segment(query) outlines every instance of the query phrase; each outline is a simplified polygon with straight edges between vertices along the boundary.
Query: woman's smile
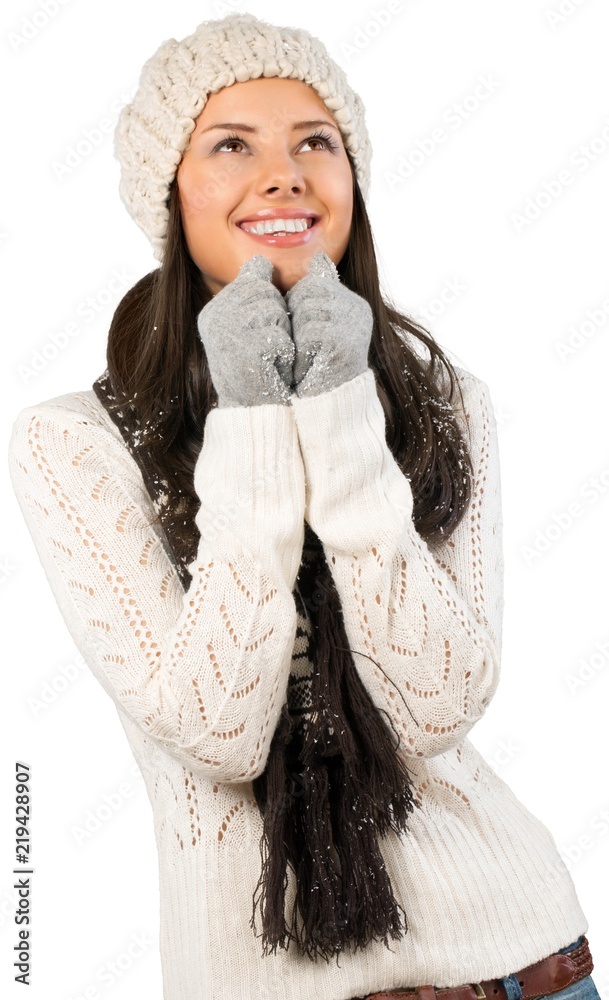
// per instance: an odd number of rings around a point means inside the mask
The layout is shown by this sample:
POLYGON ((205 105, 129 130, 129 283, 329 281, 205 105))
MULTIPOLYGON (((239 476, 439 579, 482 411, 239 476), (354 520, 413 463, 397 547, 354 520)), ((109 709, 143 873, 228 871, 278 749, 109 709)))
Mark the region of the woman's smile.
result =
POLYGON ((319 222, 318 218, 299 218, 280 217, 276 219, 258 220, 249 220, 238 224, 238 228, 253 240, 264 244, 281 247, 298 246, 309 242, 313 236, 318 234, 319 230, 315 228, 319 222))

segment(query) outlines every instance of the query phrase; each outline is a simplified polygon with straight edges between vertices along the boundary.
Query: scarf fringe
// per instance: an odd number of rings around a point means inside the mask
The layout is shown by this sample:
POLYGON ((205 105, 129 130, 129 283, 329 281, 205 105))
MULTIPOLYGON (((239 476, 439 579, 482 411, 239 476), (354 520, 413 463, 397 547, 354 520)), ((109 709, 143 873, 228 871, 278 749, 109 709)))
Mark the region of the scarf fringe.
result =
POLYGON ((338 595, 327 589, 319 607, 319 630, 330 629, 332 651, 350 655, 336 656, 316 646, 312 690, 312 711, 305 723, 297 726, 284 705, 264 773, 254 781, 254 790, 265 821, 261 841, 262 871, 254 893, 254 912, 250 924, 256 931, 255 916, 258 905, 261 911, 263 956, 295 943, 300 954, 327 960, 350 944, 356 950, 375 940, 397 939, 409 930, 405 912, 395 898, 377 839, 390 831, 409 833, 407 819, 418 804, 404 759, 397 754, 388 726, 370 696, 357 671, 350 651, 340 644, 346 639, 338 595), (297 880, 289 928, 285 916, 288 864, 297 880))

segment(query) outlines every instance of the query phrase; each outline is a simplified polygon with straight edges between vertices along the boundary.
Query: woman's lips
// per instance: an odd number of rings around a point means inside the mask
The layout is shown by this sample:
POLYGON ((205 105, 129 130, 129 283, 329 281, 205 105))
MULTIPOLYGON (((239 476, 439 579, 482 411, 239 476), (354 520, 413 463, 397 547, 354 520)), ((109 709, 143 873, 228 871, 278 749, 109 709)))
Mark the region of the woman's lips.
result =
POLYGON ((290 233, 285 235, 279 235, 275 233, 266 233, 261 235, 250 232, 240 226, 237 227, 247 236, 257 241, 268 245, 289 247, 306 243, 310 240, 312 234, 319 220, 314 220, 311 227, 301 232, 290 233))

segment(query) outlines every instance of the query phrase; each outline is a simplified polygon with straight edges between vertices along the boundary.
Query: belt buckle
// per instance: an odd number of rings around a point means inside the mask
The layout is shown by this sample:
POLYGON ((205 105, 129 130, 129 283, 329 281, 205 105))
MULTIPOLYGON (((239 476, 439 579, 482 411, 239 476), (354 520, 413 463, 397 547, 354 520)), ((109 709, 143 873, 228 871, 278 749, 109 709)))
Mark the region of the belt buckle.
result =
POLYGON ((472 985, 476 992, 476 996, 482 1000, 486 1000, 486 995, 480 983, 474 983, 470 985, 472 985))

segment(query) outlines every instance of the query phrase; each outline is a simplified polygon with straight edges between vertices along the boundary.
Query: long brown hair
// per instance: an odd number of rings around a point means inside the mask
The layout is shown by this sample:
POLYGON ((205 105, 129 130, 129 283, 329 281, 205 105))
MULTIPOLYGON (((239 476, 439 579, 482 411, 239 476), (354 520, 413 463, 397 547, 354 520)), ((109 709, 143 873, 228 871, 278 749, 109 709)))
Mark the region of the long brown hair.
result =
MULTIPOLYGON (((295 598, 311 620, 312 695, 316 719, 296 726, 285 703, 271 742, 265 769, 251 783, 264 820, 261 880, 265 947, 287 946, 292 938, 309 957, 337 955, 347 940, 362 948, 373 938, 399 937, 401 930, 398 908, 375 836, 390 829, 407 831, 406 820, 416 802, 404 755, 397 753, 387 725, 358 674, 346 634, 340 598, 319 540, 307 523, 304 542, 312 562, 303 563, 295 598), (287 863, 298 875, 291 931, 286 928, 284 914, 287 863), (327 847, 331 839, 341 863, 338 875, 327 847), (306 934, 300 939, 295 916, 299 908, 306 934), (328 712, 336 722, 328 739, 328 712)), ((172 498, 153 521, 162 525, 189 584, 190 574, 183 569, 195 560, 200 536, 194 520, 200 501, 193 487, 194 469, 201 448, 207 414, 218 402, 197 327, 197 316, 212 296, 188 251, 182 226, 176 180, 170 187, 168 237, 162 266, 141 278, 117 305, 108 336, 107 367, 117 410, 127 405, 138 413, 138 447, 146 445, 146 467, 154 482, 163 482, 172 498)), ((455 389, 461 390, 453 365, 427 330, 394 308, 381 294, 372 232, 352 163, 354 207, 348 246, 337 268, 341 282, 370 303, 374 322, 368 359, 385 416, 387 445, 412 488, 414 526, 425 540, 449 537, 465 514, 471 497, 473 472, 470 452, 453 407, 455 389)))

